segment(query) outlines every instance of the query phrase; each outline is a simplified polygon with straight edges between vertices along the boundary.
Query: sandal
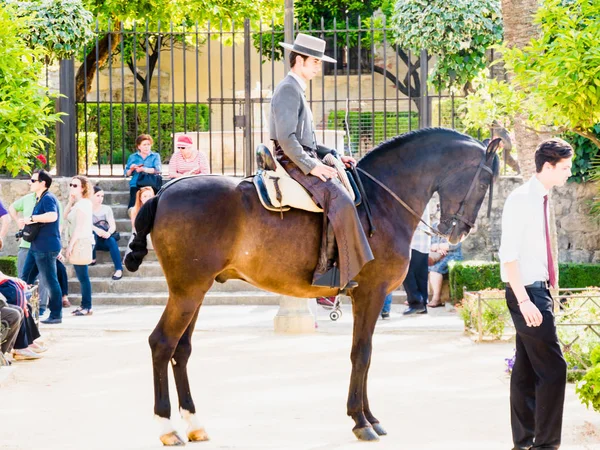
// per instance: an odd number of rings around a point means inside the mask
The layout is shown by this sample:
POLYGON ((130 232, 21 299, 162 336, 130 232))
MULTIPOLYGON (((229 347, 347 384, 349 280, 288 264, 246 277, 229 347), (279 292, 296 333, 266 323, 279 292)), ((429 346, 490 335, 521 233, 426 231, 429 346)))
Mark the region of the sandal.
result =
POLYGON ((62 303, 63 308, 70 308, 72 306, 68 299, 69 298, 63 298, 62 303))
POLYGON ((76 316, 86 316, 94 314, 92 313, 94 312, 90 309, 87 309, 79 308, 72 313, 72 314, 76 316))
POLYGON ((432 308, 436 308, 445 306, 445 303, 439 302, 441 303, 429 303, 427 306, 427 307, 432 308))
POLYGON ((97 261, 96 260, 92 260, 92 261, 89 265, 89 266, 93 266, 96 265, 97 261))

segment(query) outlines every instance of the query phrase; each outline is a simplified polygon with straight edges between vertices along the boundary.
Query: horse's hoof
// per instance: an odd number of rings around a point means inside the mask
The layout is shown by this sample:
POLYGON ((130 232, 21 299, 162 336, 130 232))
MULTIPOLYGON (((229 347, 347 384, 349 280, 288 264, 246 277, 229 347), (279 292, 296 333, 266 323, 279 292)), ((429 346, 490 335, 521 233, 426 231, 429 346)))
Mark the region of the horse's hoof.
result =
POLYGON ((174 431, 167 434, 161 435, 160 439, 164 446, 184 446, 185 444, 184 440, 180 437, 176 431, 174 431))
POLYGON ((204 428, 201 428, 188 432, 188 438, 190 442, 207 441, 209 440, 209 437, 204 428))
POLYGON ((357 428, 353 429, 353 433, 354 433, 358 440, 365 441, 378 441, 379 437, 372 427, 365 427, 361 428, 357 428))
POLYGON ((374 430, 379 436, 386 435, 387 435, 387 432, 379 422, 375 423, 372 423, 372 426, 374 430))

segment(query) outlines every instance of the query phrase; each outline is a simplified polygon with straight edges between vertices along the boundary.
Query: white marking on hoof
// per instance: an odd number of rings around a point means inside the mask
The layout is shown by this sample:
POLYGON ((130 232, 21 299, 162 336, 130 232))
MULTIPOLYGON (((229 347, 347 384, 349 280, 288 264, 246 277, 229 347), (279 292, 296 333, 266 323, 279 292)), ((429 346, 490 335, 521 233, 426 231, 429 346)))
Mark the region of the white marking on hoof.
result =
POLYGON ((180 408, 180 412, 181 416, 185 421, 188 425, 187 432, 187 436, 190 441, 205 441, 209 440, 209 438, 197 415, 190 412, 190 411, 180 408))
POLYGON ((173 357, 171 360, 172 365, 174 366, 178 363, 177 362, 173 357))
POLYGON ((155 415, 155 419, 159 425, 160 429, 160 435, 161 437, 176 431, 172 424, 170 419, 168 418, 164 418, 157 415, 155 415))

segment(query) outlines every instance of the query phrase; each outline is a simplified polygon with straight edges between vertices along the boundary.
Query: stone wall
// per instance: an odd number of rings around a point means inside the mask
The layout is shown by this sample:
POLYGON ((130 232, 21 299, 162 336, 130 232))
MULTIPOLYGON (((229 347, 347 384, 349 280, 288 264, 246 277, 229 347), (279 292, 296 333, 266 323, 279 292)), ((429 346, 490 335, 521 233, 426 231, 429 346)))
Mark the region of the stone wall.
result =
MULTIPOLYGON (((555 189, 552 198, 557 219, 557 225, 559 249, 559 261, 564 262, 587 262, 600 263, 600 226, 587 213, 590 201, 598 194, 599 186, 590 183, 582 185, 571 183, 564 187, 555 189)), ((492 211, 490 219, 487 218, 487 197, 482 206, 477 221, 477 228, 463 244, 463 252, 466 259, 489 260, 496 260, 501 234, 501 218, 503 205, 508 195, 524 181, 519 177, 501 177, 495 185, 492 211)), ((13 201, 29 192, 29 180, 20 180, 0 179, 0 199, 7 208, 13 201)), ((63 204, 67 202, 69 178, 54 178, 51 190, 63 204)), ((13 236, 17 229, 13 222, 4 248, 0 255, 15 255, 17 250, 17 244, 13 236)), ((122 180, 113 180, 124 184, 123 190, 127 190, 126 182, 122 180)))

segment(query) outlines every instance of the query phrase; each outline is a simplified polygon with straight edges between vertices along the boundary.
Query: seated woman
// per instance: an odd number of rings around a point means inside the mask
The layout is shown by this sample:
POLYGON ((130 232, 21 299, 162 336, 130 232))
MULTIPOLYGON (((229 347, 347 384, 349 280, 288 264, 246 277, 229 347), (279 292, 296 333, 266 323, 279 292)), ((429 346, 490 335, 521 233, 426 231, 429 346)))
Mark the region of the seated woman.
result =
POLYGON ((11 354, 14 347, 14 344, 18 336, 24 316, 23 311, 18 307, 7 303, 3 295, 0 294, 0 365, 10 365, 10 362, 2 355, 7 354, 11 354))
POLYGON ((150 199, 154 196, 154 191, 149 187, 143 187, 137 192, 134 206, 132 209, 131 214, 132 232, 135 233, 135 220, 142 206, 150 199))
POLYGON ((123 268, 118 243, 113 234, 116 230, 116 224, 113 212, 110 206, 103 204, 104 196, 104 192, 100 186, 94 186, 94 194, 92 198, 93 225, 93 229, 95 240, 95 246, 93 252, 93 257, 92 266, 96 261, 96 251, 107 251, 110 253, 115 269, 112 280, 120 280, 123 276, 123 268))
MULTIPOLYGON (((432 290, 432 299, 428 302, 428 307, 433 308, 444 306, 444 304, 441 300, 441 294, 444 275, 449 273, 448 263, 455 260, 459 261, 463 259, 462 250, 462 242, 455 245, 449 244, 447 240, 437 236, 433 236, 430 251, 437 253, 440 258, 434 264, 429 267, 429 280, 432 290)), ((433 228, 437 229, 438 223, 434 223, 433 228)))
POLYGON ((187 175, 205 174, 209 174, 210 170, 208 160, 204 152, 197 150, 193 147, 193 143, 190 137, 186 136, 179 136, 176 143, 177 151, 172 156, 169 163, 169 177, 172 179, 187 175))
POLYGON ((140 174, 144 173, 156 178, 153 189, 156 194, 162 182, 160 178, 160 174, 162 167, 159 154, 151 151, 153 142, 152 137, 146 134, 142 134, 136 138, 136 144, 137 152, 129 156, 125 169, 125 174, 127 177, 131 176, 130 185, 130 198, 128 208, 133 207, 138 190, 144 186, 140 186, 140 174))
POLYGON ((19 307, 23 313, 24 317, 21 323, 19 331, 14 342, 13 355, 16 360, 23 360, 38 359, 42 357, 39 355, 47 350, 45 347, 34 342, 41 336, 33 316, 31 305, 28 304, 26 298, 26 290, 27 286, 24 281, 17 278, 9 277, 0 272, 0 292, 4 297, 8 304, 19 307))

